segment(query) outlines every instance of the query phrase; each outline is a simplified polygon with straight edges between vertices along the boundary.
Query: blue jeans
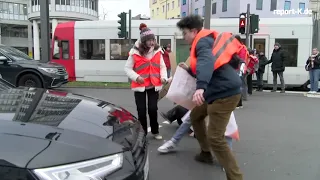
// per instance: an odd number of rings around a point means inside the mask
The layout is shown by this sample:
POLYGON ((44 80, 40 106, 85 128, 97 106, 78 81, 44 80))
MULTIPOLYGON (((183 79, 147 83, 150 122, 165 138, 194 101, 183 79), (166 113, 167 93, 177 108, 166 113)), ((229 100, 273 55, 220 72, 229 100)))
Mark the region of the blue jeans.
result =
POLYGON ((318 89, 318 84, 320 77, 320 69, 312 69, 309 71, 310 81, 310 90, 313 91, 318 92, 319 88, 318 89))
MULTIPOLYGON (((171 139, 172 142, 176 144, 178 144, 183 137, 184 135, 188 133, 191 126, 191 121, 190 116, 186 121, 182 123, 175 133, 171 139)), ((225 136, 227 137, 225 137, 230 149, 232 150, 232 139, 233 138, 225 136)))
POLYGON ((170 78, 171 70, 169 67, 167 70, 167 74, 168 78, 170 78))

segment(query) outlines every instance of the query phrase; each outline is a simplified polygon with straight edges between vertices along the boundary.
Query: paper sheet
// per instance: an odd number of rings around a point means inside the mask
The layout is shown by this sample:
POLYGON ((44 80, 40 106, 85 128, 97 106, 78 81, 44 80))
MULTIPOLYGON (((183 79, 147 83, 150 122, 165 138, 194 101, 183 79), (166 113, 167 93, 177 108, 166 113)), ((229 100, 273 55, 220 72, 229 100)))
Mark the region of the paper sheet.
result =
POLYGON ((196 79, 190 75, 187 71, 182 68, 178 66, 167 94, 166 97, 170 100, 190 110, 194 108, 196 106, 192 101, 192 97, 196 90, 196 79))

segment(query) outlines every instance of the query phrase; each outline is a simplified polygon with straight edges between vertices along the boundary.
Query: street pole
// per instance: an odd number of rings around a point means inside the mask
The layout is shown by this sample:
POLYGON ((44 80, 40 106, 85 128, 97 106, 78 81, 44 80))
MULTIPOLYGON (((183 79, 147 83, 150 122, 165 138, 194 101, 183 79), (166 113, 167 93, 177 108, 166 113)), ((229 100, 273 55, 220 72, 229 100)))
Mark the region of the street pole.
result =
POLYGON ((132 20, 131 8, 129 11, 129 25, 128 36, 129 42, 130 48, 132 44, 131 39, 131 18, 132 20))
POLYGON ((250 4, 247 4, 247 11, 246 18, 247 22, 246 31, 246 46, 249 47, 250 47, 250 4))
POLYGON ((206 29, 210 29, 211 12, 211 0, 205 0, 205 12, 204 27, 206 29))
POLYGON ((42 49, 41 53, 41 57, 40 62, 49 62, 50 60, 50 34, 49 13, 49 0, 41 0, 39 1, 40 7, 40 13, 41 27, 40 25, 41 31, 41 49, 42 49))

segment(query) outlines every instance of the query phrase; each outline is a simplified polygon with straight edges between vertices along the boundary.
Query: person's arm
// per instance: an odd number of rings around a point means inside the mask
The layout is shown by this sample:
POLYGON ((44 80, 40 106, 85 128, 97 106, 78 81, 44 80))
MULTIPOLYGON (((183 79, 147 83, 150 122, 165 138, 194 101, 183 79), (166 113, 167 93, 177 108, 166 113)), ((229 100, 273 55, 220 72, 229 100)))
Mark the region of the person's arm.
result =
POLYGON ((201 89, 206 90, 209 83, 211 79, 214 69, 213 70, 214 67, 215 59, 212 53, 213 42, 214 42, 213 38, 208 37, 204 37, 199 40, 196 46, 196 51, 197 63, 196 67, 197 89, 201 89))
POLYGON ((139 76, 140 75, 136 73, 133 69, 134 65, 134 61, 132 56, 131 54, 128 58, 124 67, 124 70, 126 74, 129 78, 130 79, 133 81, 137 81, 137 79, 139 76))

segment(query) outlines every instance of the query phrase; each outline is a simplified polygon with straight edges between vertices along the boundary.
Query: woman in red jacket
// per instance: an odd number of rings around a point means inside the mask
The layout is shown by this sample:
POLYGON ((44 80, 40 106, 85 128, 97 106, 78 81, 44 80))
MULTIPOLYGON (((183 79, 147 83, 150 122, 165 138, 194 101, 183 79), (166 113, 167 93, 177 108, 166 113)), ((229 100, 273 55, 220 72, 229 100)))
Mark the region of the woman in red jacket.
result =
POLYGON ((171 66, 170 60, 169 53, 171 53, 171 47, 169 43, 168 45, 163 47, 163 57, 165 64, 167 68, 167 74, 168 78, 170 78, 171 66))

